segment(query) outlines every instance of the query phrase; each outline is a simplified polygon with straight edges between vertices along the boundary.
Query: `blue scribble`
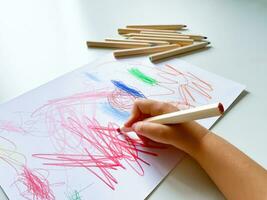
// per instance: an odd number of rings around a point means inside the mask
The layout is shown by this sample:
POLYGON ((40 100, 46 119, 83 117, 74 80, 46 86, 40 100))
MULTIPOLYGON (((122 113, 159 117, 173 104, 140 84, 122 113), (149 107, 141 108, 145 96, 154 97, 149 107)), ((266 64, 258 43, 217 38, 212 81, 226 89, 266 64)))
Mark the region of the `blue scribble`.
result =
POLYGON ((129 112, 125 111, 121 111, 113 107, 109 104, 107 103, 103 103, 101 106, 101 107, 103 110, 105 112, 120 120, 125 120, 129 118, 130 114, 129 112))
POLYGON ((87 72, 83 73, 90 79, 96 82, 97 82, 101 81, 94 75, 87 72))
POLYGON ((144 94, 142 94, 142 92, 130 87, 126 85, 121 81, 111 80, 111 81, 114 85, 115 86, 119 89, 135 97, 142 98, 146 98, 144 94))

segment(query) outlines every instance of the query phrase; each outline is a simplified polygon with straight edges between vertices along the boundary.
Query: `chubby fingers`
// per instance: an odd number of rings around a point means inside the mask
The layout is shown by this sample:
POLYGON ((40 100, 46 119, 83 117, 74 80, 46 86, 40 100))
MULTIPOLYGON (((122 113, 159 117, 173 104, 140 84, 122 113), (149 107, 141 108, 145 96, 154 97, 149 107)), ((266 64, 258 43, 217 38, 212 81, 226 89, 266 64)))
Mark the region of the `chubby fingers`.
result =
POLYGON ((163 102, 161 102, 149 99, 138 99, 136 100, 135 100, 130 118, 125 122, 124 126, 126 127, 130 127, 134 123, 137 121, 143 120, 145 118, 150 116, 154 116, 163 114, 179 110, 177 108, 171 104, 163 102))
POLYGON ((142 112, 139 107, 141 101, 142 102, 143 100, 136 99, 133 105, 130 117, 129 118, 124 124, 124 127, 131 127, 133 123, 139 120, 141 120, 140 117, 141 119, 142 112))
POLYGON ((176 132, 169 126, 159 124, 148 122, 141 121, 133 124, 132 127, 133 131, 134 131, 139 135, 143 136, 157 142, 161 143, 170 144, 174 141, 176 132))

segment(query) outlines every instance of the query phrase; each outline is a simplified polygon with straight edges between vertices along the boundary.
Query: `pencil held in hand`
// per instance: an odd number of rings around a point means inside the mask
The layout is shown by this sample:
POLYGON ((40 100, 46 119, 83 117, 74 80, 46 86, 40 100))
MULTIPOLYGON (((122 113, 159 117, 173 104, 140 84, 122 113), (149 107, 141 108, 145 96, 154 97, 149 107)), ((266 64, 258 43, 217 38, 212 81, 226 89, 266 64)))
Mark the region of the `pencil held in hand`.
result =
MULTIPOLYGON (((205 105, 185 110, 178 111, 165 114, 151 117, 144 120, 143 121, 155 123, 164 124, 177 124, 190 121, 201 119, 218 116, 222 115, 224 111, 224 106, 220 103, 214 103, 216 104, 205 105)), ((118 132, 127 132, 132 131, 132 129, 127 127, 123 127, 119 129, 118 128, 118 132)))

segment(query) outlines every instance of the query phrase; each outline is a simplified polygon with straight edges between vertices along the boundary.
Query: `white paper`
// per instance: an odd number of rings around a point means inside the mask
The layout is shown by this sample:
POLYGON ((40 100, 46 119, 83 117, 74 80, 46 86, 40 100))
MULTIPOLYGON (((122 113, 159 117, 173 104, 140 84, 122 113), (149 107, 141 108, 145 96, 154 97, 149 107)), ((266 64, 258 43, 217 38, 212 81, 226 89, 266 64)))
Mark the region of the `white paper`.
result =
MULTIPOLYGON (((48 200, 61 199, 144 199, 159 183, 182 158, 182 153, 177 149, 155 143, 126 138, 115 131, 128 118, 134 98, 148 98, 170 102, 182 109, 215 102, 222 102, 225 108, 229 107, 242 91, 244 86, 201 69, 178 59, 155 65, 146 58, 136 58, 116 60, 109 55, 63 76, 0 106, 0 183, 10 199, 48 200), (135 74, 142 74, 141 78, 135 74)), ((209 129, 217 119, 217 117, 198 121, 209 129)))

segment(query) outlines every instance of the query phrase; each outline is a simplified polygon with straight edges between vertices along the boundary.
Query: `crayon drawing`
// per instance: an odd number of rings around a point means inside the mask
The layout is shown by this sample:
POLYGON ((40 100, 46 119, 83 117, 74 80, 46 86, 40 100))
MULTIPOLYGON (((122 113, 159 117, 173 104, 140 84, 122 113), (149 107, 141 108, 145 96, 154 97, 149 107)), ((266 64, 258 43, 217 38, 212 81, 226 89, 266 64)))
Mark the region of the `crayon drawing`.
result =
MULTIPOLYGON (((116 131, 129 116, 135 99, 140 98, 159 100, 169 102, 181 109, 186 109, 200 105, 220 101, 228 108, 245 87, 179 60, 153 66, 147 59, 128 59, 117 61, 111 56, 107 56, 46 84, 11 101, 0 106, 0 168, 1 178, 0 183, 10 199, 46 200, 61 199, 77 200, 86 199, 118 199, 127 197, 129 199, 144 199, 182 158, 183 153, 172 147, 141 138, 134 133, 127 136, 116 131), (139 193, 132 191, 133 185, 139 193)), ((218 118, 212 118, 207 120, 199 120, 203 125, 209 128, 218 118)))

